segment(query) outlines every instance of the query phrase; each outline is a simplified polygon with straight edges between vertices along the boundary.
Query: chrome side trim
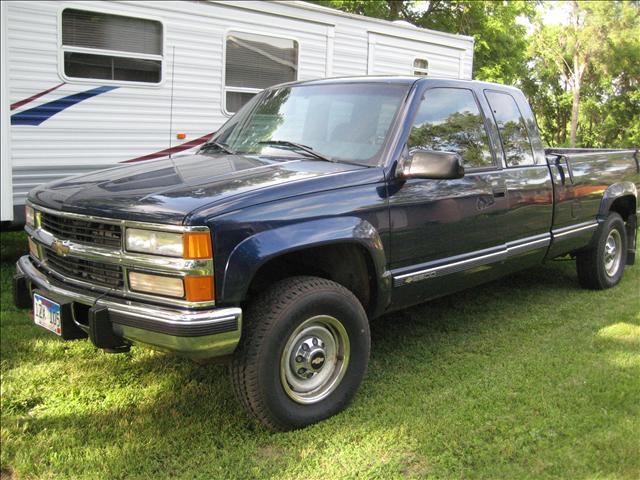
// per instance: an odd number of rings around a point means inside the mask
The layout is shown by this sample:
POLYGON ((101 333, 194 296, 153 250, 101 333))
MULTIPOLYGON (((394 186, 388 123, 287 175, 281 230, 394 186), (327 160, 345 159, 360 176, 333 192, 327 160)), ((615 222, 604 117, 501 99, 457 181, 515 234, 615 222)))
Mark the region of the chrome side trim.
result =
POLYGON ((510 242, 487 250, 471 252, 465 255, 469 258, 451 261, 451 257, 439 260, 418 266, 418 270, 393 276, 393 286, 397 287, 432 278, 448 275, 492 263, 504 261, 512 257, 536 250, 548 247, 551 241, 551 235, 547 233, 510 242), (427 268, 419 268, 428 265, 434 265, 427 268))
POLYGON ((593 221, 591 222, 585 222, 580 224, 554 229, 552 231, 552 235, 554 240, 558 238, 564 239, 579 235, 586 231, 598 228, 598 222, 593 221))
POLYGON ((506 243, 507 252, 507 256, 510 257, 541 248, 548 247, 551 241, 551 235, 548 233, 537 236, 529 237, 516 241, 506 243))
POLYGON ((463 260, 431 268, 424 269, 413 272, 400 275, 394 277, 394 286, 400 286, 435 277, 451 274, 504 259, 506 256, 506 250, 500 250, 500 251, 463 260))

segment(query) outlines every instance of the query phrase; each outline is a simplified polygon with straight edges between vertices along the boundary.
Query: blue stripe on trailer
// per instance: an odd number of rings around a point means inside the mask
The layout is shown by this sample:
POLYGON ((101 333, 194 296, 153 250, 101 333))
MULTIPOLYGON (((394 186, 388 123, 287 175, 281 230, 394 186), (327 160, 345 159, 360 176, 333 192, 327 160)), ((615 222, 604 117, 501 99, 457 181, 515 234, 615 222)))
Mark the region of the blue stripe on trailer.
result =
POLYGON ((102 86, 90 90, 67 96, 15 114, 11 116, 11 125, 30 125, 35 126, 39 125, 54 115, 74 105, 92 97, 108 92, 117 88, 117 86, 102 86))

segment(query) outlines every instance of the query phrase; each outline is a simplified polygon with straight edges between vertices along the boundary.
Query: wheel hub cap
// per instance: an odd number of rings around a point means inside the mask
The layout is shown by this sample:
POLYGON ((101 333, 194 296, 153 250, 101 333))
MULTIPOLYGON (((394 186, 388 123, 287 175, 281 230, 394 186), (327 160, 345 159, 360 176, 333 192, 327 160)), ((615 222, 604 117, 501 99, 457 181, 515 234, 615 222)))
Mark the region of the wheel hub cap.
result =
POLYGON ((325 345, 321 338, 315 336, 302 339, 291 356, 292 367, 297 376, 302 379, 308 379, 320 371, 324 365, 326 360, 326 356, 325 345))
POLYGON ((282 355, 280 373, 282 385, 288 396, 298 403, 309 404, 318 402, 330 394, 339 384, 345 374, 349 359, 350 348, 348 336, 342 323, 333 317, 323 315, 310 318, 301 323, 290 335, 285 345, 282 355))
POLYGON ((609 233, 604 246, 604 265, 607 275, 611 277, 617 273, 622 259, 622 243, 620 233, 614 229, 609 233))

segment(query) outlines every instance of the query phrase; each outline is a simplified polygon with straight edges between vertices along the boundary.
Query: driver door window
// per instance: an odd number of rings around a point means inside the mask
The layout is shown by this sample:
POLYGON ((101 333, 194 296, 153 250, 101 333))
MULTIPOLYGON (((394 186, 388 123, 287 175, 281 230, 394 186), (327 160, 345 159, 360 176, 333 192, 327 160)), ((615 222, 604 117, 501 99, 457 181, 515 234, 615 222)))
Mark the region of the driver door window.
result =
POLYGON ((482 116, 472 91, 466 89, 450 88, 433 88, 425 92, 411 130, 407 144, 409 151, 416 149, 456 152, 462 157, 466 169, 494 167, 494 161, 489 145, 489 141, 482 116))

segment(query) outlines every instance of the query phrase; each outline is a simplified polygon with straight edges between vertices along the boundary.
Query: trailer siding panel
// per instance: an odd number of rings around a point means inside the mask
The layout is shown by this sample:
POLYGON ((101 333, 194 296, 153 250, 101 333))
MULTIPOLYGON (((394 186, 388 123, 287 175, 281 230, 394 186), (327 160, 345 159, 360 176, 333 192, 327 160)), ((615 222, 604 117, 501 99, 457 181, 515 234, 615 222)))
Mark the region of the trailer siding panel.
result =
MULTIPOLYGON (((463 52, 464 64, 461 73, 470 78, 473 42, 470 38, 448 35, 335 12, 330 9, 294 2, 262 2, 88 1, 60 2, 48 1, 17 1, 4 3, 7 42, 5 60, 9 105, 59 86, 50 92, 14 109, 10 114, 17 115, 42 106, 50 110, 49 103, 103 86, 116 87, 50 115, 38 125, 15 124, 3 131, 11 142, 11 149, 2 157, 3 169, 12 172, 13 205, 22 205, 29 190, 41 183, 110 166, 200 138, 217 130, 230 116, 224 112, 224 52, 227 33, 232 30, 289 38, 299 42, 298 80, 334 76, 367 75, 368 69, 369 37, 389 35, 417 52, 430 51, 441 58, 433 61, 433 74, 441 76, 458 75, 459 65, 444 59, 445 54, 463 52), (163 75, 160 85, 135 85, 88 79, 65 79, 61 63, 59 21, 62 10, 67 7, 159 20, 163 25, 163 75), (176 132, 186 133, 186 140, 175 140, 176 132), (173 124, 170 130, 170 115, 173 94, 173 124)), ((376 45, 375 74, 411 74, 411 60, 405 52, 400 55, 396 40, 376 45)), ((9 219, 4 207, 2 220, 9 219)))

